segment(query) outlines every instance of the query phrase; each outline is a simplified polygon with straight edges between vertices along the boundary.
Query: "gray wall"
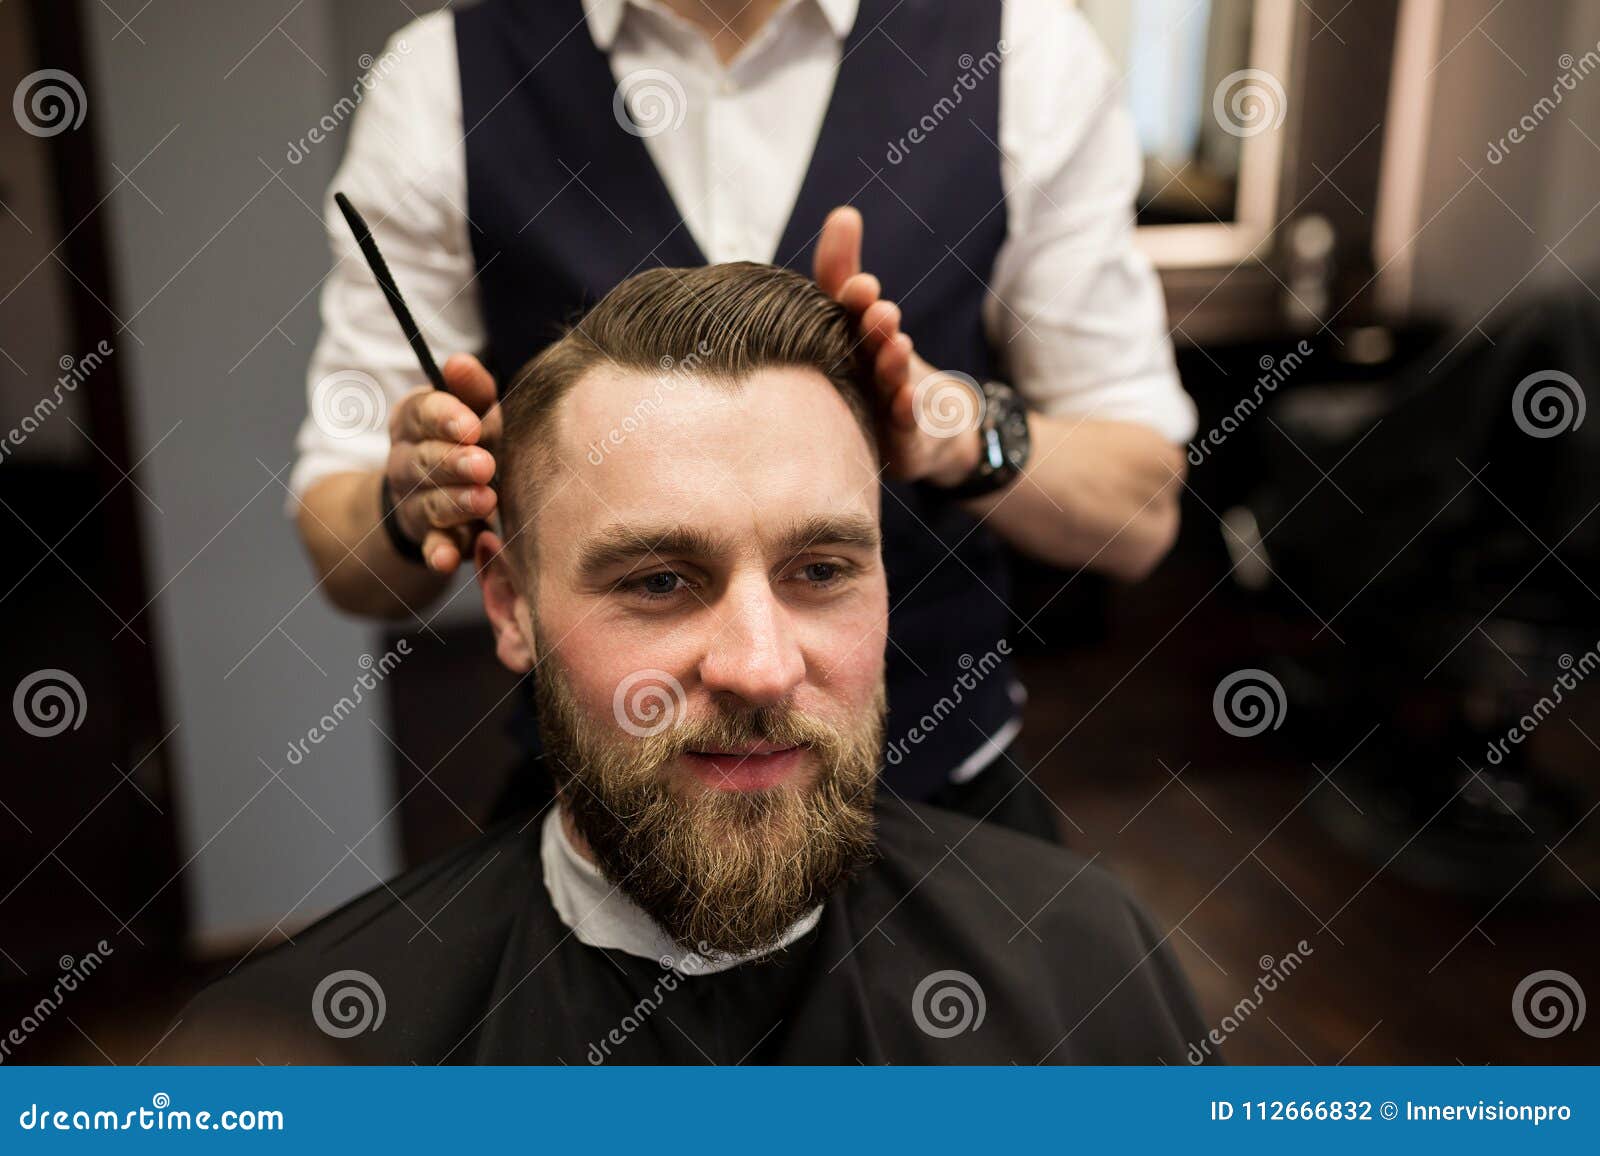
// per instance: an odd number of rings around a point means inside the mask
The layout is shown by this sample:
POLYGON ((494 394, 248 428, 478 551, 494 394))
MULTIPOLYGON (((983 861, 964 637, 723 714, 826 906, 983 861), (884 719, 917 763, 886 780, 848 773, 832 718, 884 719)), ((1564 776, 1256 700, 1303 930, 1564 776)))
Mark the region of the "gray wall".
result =
POLYGON ((285 162, 286 147, 331 108, 358 72, 360 19, 377 20, 382 6, 309 0, 283 16, 289 5, 156 4, 145 7, 128 30, 105 4, 84 3, 92 62, 90 124, 100 143, 109 184, 119 167, 132 176, 108 201, 118 311, 127 326, 117 347, 130 383, 135 458, 160 443, 140 468, 139 479, 161 510, 142 505, 168 703, 179 728, 169 741, 179 780, 186 886, 200 937, 253 943, 261 929, 282 921, 290 927, 395 873, 398 857, 387 741, 373 724, 384 720, 371 699, 296 767, 285 752, 357 684, 360 655, 379 651, 376 630, 336 615, 317 592, 283 509, 292 438, 304 410, 304 369, 317 328, 316 287, 330 260, 316 210, 343 141, 326 143, 296 167, 285 162), (345 7, 357 25, 335 17, 345 7))
POLYGON ((1434 79, 1436 102, 1428 144, 1427 171, 1416 239, 1415 304, 1448 313, 1464 325, 1492 325, 1496 314, 1525 292, 1547 285, 1577 286, 1574 273, 1590 279, 1600 258, 1600 210, 1585 218, 1600 198, 1600 71, 1582 80, 1522 143, 1513 145, 1498 165, 1487 160, 1489 142, 1498 141, 1550 91, 1563 70, 1558 60, 1564 52, 1580 57, 1600 40, 1600 5, 1562 0, 1495 6, 1492 0, 1445 0, 1434 79))

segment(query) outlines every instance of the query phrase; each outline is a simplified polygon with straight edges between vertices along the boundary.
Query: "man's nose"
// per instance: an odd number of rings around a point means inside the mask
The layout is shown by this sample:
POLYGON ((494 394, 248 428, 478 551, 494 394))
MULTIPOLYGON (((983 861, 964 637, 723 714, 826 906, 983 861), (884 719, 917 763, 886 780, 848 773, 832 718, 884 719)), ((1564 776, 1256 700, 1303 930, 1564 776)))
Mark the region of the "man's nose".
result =
POLYGON ((709 691, 732 694, 755 706, 773 705, 784 700, 805 677, 805 660, 790 615, 764 578, 728 590, 700 667, 700 681, 709 691))

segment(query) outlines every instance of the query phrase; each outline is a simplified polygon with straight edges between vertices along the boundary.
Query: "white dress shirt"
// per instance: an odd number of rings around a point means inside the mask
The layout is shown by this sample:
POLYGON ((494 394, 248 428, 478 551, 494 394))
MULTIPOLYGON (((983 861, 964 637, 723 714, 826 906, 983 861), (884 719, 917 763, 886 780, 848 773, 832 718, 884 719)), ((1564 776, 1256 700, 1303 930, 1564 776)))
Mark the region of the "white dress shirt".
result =
MULTIPOLYGON (((1008 379, 1032 408, 1046 415, 1141 422, 1180 444, 1196 431, 1195 409, 1178 382, 1159 280, 1132 242, 1132 213, 1142 168, 1136 134, 1109 57, 1070 0, 1006 0, 1000 46, 970 46, 977 58, 992 49, 1002 58, 998 74, 974 82, 1000 84, 998 136, 1008 234, 988 278, 985 325, 1008 379)), ((654 0, 585 0, 585 28, 573 27, 607 53, 618 83, 645 69, 665 70, 688 97, 681 125, 643 139, 693 238, 711 261, 773 261, 817 139, 858 0, 788 0, 727 66, 720 64, 703 32, 654 0)), ((439 359, 485 346, 467 212, 465 136, 452 13, 442 9, 419 18, 391 38, 365 89, 333 187, 348 192, 365 213, 418 323, 439 359)), ((322 328, 308 373, 309 414, 300 431, 290 489, 298 496, 327 473, 381 468, 389 451, 384 409, 425 379, 331 199, 325 209, 336 264, 321 290, 322 328), (325 413, 342 375, 367 374, 382 393, 367 422, 329 421, 325 413)))

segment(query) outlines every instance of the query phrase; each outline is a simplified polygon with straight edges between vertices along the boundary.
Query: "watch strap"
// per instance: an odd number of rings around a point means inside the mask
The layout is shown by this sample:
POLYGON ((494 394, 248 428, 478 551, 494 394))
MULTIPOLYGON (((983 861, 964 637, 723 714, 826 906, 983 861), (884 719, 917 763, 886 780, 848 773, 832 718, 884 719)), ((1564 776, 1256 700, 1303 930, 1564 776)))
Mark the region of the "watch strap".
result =
POLYGON ((380 489, 381 522, 392 547, 399 555, 407 560, 420 565, 426 564, 421 545, 409 537, 399 525, 394 498, 387 474, 382 477, 380 489))

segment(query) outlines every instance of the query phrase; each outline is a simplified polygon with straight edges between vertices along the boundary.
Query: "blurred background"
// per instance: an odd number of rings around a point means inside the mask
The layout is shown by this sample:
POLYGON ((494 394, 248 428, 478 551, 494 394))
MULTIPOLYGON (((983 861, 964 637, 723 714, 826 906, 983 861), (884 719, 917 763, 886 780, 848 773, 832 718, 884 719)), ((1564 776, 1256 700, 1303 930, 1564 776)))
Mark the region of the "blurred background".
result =
MULTIPOLYGON (((1030 691, 1023 746, 1073 848, 1126 878, 1176 946, 1233 1063, 1556 1063, 1600 1061, 1597 1032, 1577 1030, 1600 972, 1600 423, 1585 412, 1600 375, 1600 3, 1575 0, 1081 0, 1121 68, 1147 160, 1138 238, 1161 272, 1185 384, 1200 406, 1179 546, 1151 579, 1131 587, 1023 562, 1013 635, 1030 691), (1293 952, 1294 975, 1263 1000, 1239 1004, 1293 952)), ((15 1026, 7 1062, 138 1063, 200 982, 480 828, 515 759, 512 680, 494 661, 475 589, 462 587, 427 616, 385 628, 340 616, 317 590, 283 507, 328 254, 319 209, 348 128, 337 110, 417 0, 12 0, 0 4, 0 89, 14 96, 0 133, 0 555, 0 687, 13 697, 0 772, 0 1034, 15 1026), (352 714, 325 721, 360 676, 404 639, 410 652, 352 714), (42 999, 92 957, 92 974, 59 1003, 42 999), (292 748, 319 724, 329 737, 296 759, 292 748)))

